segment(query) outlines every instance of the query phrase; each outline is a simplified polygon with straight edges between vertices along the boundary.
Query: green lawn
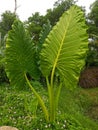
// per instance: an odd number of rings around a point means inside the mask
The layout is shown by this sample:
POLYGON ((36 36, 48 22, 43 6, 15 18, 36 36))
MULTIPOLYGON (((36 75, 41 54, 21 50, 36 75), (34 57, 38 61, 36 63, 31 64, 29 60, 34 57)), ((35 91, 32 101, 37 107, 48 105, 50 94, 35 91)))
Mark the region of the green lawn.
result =
POLYGON ((63 112, 65 112, 73 117, 79 121, 82 125, 83 126, 86 128, 86 127, 92 130, 98 130, 98 88, 87 89, 83 89, 78 87, 79 88, 77 88, 73 90, 69 90, 65 88, 63 88, 61 95, 60 107, 63 112))
MULTIPOLYGON (((5 125, 15 126, 16 127, 20 129, 18 130, 43 130, 41 129, 48 130, 55 130, 55 127, 54 129, 49 126, 50 124, 45 123, 45 120, 41 117, 43 117, 43 114, 38 103, 38 102, 34 96, 29 89, 20 90, 15 88, 13 88, 8 85, 1 85, 0 88, 0 126, 5 125)), ((59 114, 60 120, 56 122, 57 128, 57 130, 64 129, 63 127, 65 127, 64 122, 67 122, 67 128, 66 126, 65 130, 98 130, 98 88, 88 89, 84 89, 78 88, 73 90, 69 90, 65 88, 63 88, 61 93, 59 105, 59 114), (82 128, 80 127, 81 125, 82 127, 82 128), (60 123, 61 120, 61 125, 60 123), (77 126, 80 125, 79 127, 77 126)), ((39 86, 38 89, 40 94, 41 93, 43 95, 44 101, 45 99, 47 104, 47 97, 46 90, 44 90, 41 86, 41 90, 39 86)))

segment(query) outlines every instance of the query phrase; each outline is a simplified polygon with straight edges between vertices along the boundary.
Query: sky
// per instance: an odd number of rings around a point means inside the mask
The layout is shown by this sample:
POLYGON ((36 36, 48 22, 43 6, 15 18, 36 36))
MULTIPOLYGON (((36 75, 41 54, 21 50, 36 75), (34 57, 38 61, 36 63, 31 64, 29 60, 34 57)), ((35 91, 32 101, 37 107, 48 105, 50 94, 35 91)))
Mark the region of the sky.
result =
MULTIPOLYGON (((20 19, 20 20, 24 21, 28 19, 28 17, 32 16, 32 14, 36 13, 34 12, 38 12, 42 15, 45 15, 47 9, 53 8, 53 4, 58 0, 17 0, 17 4, 18 8, 17 9, 17 13, 20 19)), ((11 10, 9 11, 14 12, 15 5, 14 1, 16 0, 0 0, 1 1, 0 4, 0 20, 1 18, 1 14, 5 12, 7 10, 11 10)), ((96 0, 78 0, 77 4, 80 6, 85 6, 86 8, 87 14, 89 11, 89 9, 90 5, 96 0)))

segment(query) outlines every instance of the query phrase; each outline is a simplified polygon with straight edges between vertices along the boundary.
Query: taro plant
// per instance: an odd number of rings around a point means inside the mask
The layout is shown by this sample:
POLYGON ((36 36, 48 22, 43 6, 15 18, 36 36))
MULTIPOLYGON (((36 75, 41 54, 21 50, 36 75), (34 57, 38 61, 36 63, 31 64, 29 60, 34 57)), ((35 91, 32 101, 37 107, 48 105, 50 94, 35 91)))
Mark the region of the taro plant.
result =
POLYGON ((55 122, 57 116, 57 112, 58 104, 60 93, 62 86, 66 86, 67 87, 72 88, 77 85, 77 81, 82 67, 84 64, 84 58, 86 53, 88 41, 88 37, 86 32, 87 26, 86 28, 85 22, 84 15, 80 8, 76 6, 72 6, 69 10, 62 15, 59 21, 52 29, 45 40, 42 47, 40 55, 40 65, 39 67, 36 63, 35 49, 31 39, 24 27, 22 22, 18 20, 15 21, 13 25, 12 30, 9 32, 8 37, 6 43, 6 71, 11 83, 16 86, 19 87, 23 86, 26 82, 31 89, 38 100, 39 103, 42 109, 45 116, 46 121, 48 121, 52 123, 55 122), (48 109, 43 99, 34 88, 30 83, 29 79, 28 78, 28 74, 36 80, 37 79, 39 74, 40 69, 42 73, 46 80, 48 91, 48 102, 49 100, 48 109))

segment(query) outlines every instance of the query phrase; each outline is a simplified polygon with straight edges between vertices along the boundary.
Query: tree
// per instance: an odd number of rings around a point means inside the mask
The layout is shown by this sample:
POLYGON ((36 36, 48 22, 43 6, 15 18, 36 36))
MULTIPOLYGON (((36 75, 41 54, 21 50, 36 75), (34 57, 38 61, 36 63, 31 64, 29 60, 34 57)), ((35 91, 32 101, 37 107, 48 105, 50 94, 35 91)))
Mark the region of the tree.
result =
POLYGON ((96 0, 90 7, 91 12, 88 14, 88 22, 89 28, 88 32, 91 38, 92 37, 93 37, 92 33, 93 34, 97 36, 98 36, 98 0, 96 0))
POLYGON ((17 5, 17 0, 15 0, 15 7, 14 12, 16 15, 17 5))
POLYGON ((5 11, 1 16, 0 26, 1 38, 2 39, 3 39, 5 35, 6 35, 9 30, 11 30, 12 26, 13 23, 16 18, 16 14, 9 11, 5 11))
POLYGON ((90 10, 91 10, 89 14, 88 15, 87 20, 88 28, 88 32, 90 40, 89 45, 89 49, 87 53, 86 61, 86 65, 87 67, 92 66, 98 66, 98 0, 97 0, 90 6, 90 10))
POLYGON ((39 12, 34 13, 36 14, 32 14, 32 16, 28 18, 28 21, 26 22, 28 31, 30 32, 31 38, 32 36, 35 43, 36 43, 38 42, 40 33, 42 29, 42 26, 47 23, 47 20, 49 20, 51 25, 54 26, 59 19, 60 17, 64 12, 65 11, 67 11, 71 6, 75 4, 74 0, 58 0, 58 1, 54 3, 54 7, 52 11, 52 9, 48 9, 46 15, 44 16, 40 15, 39 12))
POLYGON ((44 16, 40 15, 39 12, 35 12, 35 14, 31 14, 33 15, 27 19, 29 20, 26 22, 27 28, 28 32, 29 30, 30 35, 33 39, 35 43, 37 43, 39 39, 39 35, 42 29, 43 24, 45 23, 44 20, 44 16))
POLYGON ((74 0, 59 0, 54 3, 54 7, 52 11, 52 9, 48 9, 47 11, 47 15, 46 13, 45 17, 47 20, 48 18, 52 26, 56 24, 56 23, 64 12, 65 11, 67 11, 71 6, 75 4, 74 0))

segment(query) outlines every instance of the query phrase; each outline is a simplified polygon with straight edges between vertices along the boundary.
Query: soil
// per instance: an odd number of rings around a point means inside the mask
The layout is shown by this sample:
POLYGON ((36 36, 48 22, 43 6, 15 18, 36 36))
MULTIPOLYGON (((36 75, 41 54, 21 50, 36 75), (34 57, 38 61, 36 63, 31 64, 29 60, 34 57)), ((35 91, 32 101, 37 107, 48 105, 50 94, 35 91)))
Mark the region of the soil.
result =
POLYGON ((81 72, 79 80, 79 86, 83 87, 84 88, 89 88, 98 87, 98 67, 88 67, 90 68, 86 68, 81 72))

